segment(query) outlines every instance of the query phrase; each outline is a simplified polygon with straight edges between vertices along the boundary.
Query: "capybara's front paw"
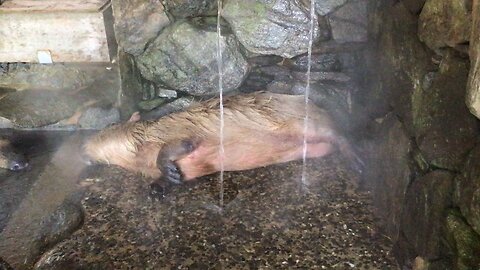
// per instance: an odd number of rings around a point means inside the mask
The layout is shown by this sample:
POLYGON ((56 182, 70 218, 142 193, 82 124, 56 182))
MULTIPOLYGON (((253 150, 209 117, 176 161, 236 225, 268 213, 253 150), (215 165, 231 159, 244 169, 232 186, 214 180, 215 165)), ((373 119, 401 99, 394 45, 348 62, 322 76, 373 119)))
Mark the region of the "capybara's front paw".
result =
POLYGON ((183 182, 183 178, 180 170, 176 163, 173 161, 165 161, 163 165, 163 169, 162 171, 164 179, 172 183, 177 184, 182 184, 183 182))

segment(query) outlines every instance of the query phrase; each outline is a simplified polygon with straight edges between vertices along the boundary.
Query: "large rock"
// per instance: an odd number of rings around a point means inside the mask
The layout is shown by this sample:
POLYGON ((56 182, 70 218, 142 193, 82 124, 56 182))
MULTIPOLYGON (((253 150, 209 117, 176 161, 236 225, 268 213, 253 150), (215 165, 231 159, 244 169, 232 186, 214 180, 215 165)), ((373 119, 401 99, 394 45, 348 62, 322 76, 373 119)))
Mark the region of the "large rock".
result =
POLYGON ((117 41, 120 46, 124 51, 134 55, 139 55, 144 51, 147 43, 158 35, 161 29, 168 25, 170 22, 164 10, 164 8, 160 0, 114 0, 112 4, 115 21, 114 28, 117 41))
POLYGON ((362 0, 358 1, 352 1, 346 4, 342 7, 337 10, 333 13, 329 15, 329 20, 331 27, 332 31, 333 39, 338 42, 364 42, 368 40, 367 31, 367 24, 368 20, 367 15, 367 6, 368 0, 362 0))
POLYGON ((387 235, 394 241, 398 238, 402 210, 405 199, 405 195, 413 173, 409 165, 409 158, 412 147, 409 136, 405 132, 403 125, 397 119, 393 114, 389 114, 382 122, 379 132, 375 137, 374 143, 369 152, 370 158, 366 172, 365 179, 373 191, 374 203, 377 210, 376 213, 380 218, 387 235))
POLYGON ((426 175, 415 180, 408 189, 405 200, 405 206, 403 210, 401 222, 401 229, 407 240, 414 248, 417 255, 430 260, 434 260, 446 256, 448 250, 443 240, 445 225, 445 210, 451 206, 453 180, 454 174, 444 171, 432 171, 426 175))
POLYGON ((0 122, 4 122, 6 118, 13 126, 25 128, 33 128, 46 126, 49 128, 71 128, 71 125, 77 124, 79 115, 89 106, 96 103, 96 106, 109 106, 117 104, 119 95, 120 83, 118 68, 114 65, 88 65, 88 73, 92 74, 94 81, 90 84, 82 87, 74 91, 41 89, 37 90, 28 90, 12 92, 0 99, 0 122), (55 126, 48 126, 51 124, 55 124, 55 126))
POLYGON ((368 77, 371 83, 366 93, 359 97, 371 114, 377 117, 384 115, 392 107, 401 118, 410 134, 413 134, 413 122, 411 97, 413 92, 422 85, 417 82, 421 82, 427 73, 435 68, 431 61, 431 55, 426 51, 425 47, 419 40, 417 34, 417 18, 400 2, 392 7, 385 2, 378 2, 381 4, 372 15, 372 34, 375 38, 376 42, 369 50, 366 64, 369 71, 368 77))
POLYGON ((463 270, 480 269, 480 236, 474 232, 470 226, 465 221, 459 212, 455 210, 449 210, 447 216, 447 223, 448 241, 450 246, 454 247, 455 251, 453 255, 454 263, 454 269, 463 270))
POLYGON ((473 147, 476 141, 478 134, 478 121, 474 116, 470 114, 464 102, 464 98, 468 71, 468 63, 450 53, 441 62, 439 73, 433 76, 430 87, 425 86, 415 92, 412 97, 413 109, 413 121, 417 143, 427 161, 437 167, 454 170, 458 170, 462 168, 463 162, 467 154, 473 147))
POLYGON ((189 18, 203 16, 216 15, 217 9, 217 0, 165 0, 163 2, 165 6, 166 11, 170 14, 176 19, 189 18))
MULTIPOLYGON (((216 22, 208 19, 195 19, 187 21, 180 21, 167 27, 148 47, 144 53, 138 59, 138 66, 143 76, 149 80, 166 86, 172 89, 183 91, 193 95, 218 94, 217 42, 217 35, 215 27, 216 22)), ((236 38, 225 29, 221 38, 221 44, 223 60, 223 71, 224 77, 223 86, 225 92, 230 91, 238 87, 246 76, 248 71, 248 64, 241 52, 236 38)))
MULTIPOLYGON (((230 0, 225 3, 223 16, 230 24, 235 34, 239 40, 249 51, 260 54, 272 54, 290 58, 303 53, 307 52, 309 43, 310 15, 309 10, 301 4, 301 1, 283 0, 230 0)), ((314 16, 314 41, 319 35, 318 18, 314 16)))
POLYGON ((88 70, 88 68, 82 68, 78 65, 73 65, 55 64, 51 65, 37 64, 32 64, 28 65, 10 65, 8 72, 1 74, 0 72, 0 87, 22 90, 40 89, 45 90, 67 90, 72 91, 90 84, 94 81, 94 76, 88 70))
POLYGON ((419 26, 418 33, 421 40, 426 43, 427 46, 434 50, 447 46, 454 47, 462 43, 468 42, 470 37, 471 21, 470 1, 460 0, 428 0, 425 4, 419 18, 419 26))
POLYGON ((470 60, 471 64, 468 84, 467 87, 467 91, 466 102, 471 112, 479 118, 480 118, 480 0, 473 0, 473 7, 472 12, 473 20, 472 33, 470 41, 470 60))
POLYGON ((95 107, 91 107, 86 109, 81 116, 78 121, 78 126, 85 129, 102 129, 112 124, 120 122, 120 111, 116 108, 107 108, 95 107))
POLYGON ((315 1, 315 10, 318 15, 323 16, 324 16, 330 13, 336 9, 340 7, 348 1, 349 0, 322 0, 320 1, 315 1))
POLYGON ((10 94, 2 99, 0 99, 0 116, 10 120, 16 127, 31 128, 49 125, 72 116, 75 112, 86 100, 79 99, 75 96, 59 91, 40 91, 26 90, 10 94))
POLYGON ((461 174, 456 178, 455 187, 455 201, 468 222, 479 235, 480 233, 480 166, 479 168, 480 160, 480 144, 472 150, 461 174))

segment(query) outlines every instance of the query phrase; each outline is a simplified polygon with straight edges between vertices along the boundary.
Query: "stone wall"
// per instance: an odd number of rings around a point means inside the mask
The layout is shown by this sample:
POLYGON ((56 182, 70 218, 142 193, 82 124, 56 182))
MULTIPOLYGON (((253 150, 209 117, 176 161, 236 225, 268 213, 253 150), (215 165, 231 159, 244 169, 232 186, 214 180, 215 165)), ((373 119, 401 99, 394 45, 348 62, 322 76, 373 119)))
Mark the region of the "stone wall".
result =
MULTIPOLYGON (((69 128, 102 128, 112 122, 128 119, 133 112, 140 110, 144 119, 155 118, 191 105, 196 100, 218 95, 217 38, 217 0, 194 1, 190 0, 113 0, 112 4, 115 37, 119 46, 118 57, 113 62, 94 68, 90 66, 79 67, 61 63, 50 65, 11 63, 0 63, 0 126, 5 127, 36 128, 40 127, 69 128), (94 119, 108 118, 108 121, 99 122, 94 119)), ((240 1, 225 1, 222 10, 220 48, 223 70, 223 91, 228 94, 264 90, 282 93, 302 94, 305 89, 306 55, 309 46, 310 16, 309 1, 285 0, 256 0, 240 1)), ((313 23, 312 97, 316 103, 327 103, 334 109, 347 127, 350 95, 358 90, 355 83, 357 77, 361 77, 357 71, 367 39, 367 0, 350 0, 332 1, 316 1, 313 23)))
POLYGON ((364 180, 372 189, 377 211, 386 233, 395 243, 395 254, 402 269, 480 269, 480 263, 480 199, 479 142, 480 136, 479 121, 473 114, 478 115, 479 70, 478 53, 480 49, 478 25, 480 10, 479 1, 450 0, 411 0, 393 1, 371 0, 369 6, 369 28, 372 42, 368 55, 369 74, 365 89, 357 98, 364 106, 369 115, 375 120, 371 122, 371 140, 365 143, 370 157, 369 168, 364 180))
MULTIPOLYGON (((395 243, 395 255, 403 269, 480 269, 480 132, 479 119, 480 115, 480 0, 317 0, 315 5, 310 99, 331 111, 340 127, 361 138, 368 167, 364 176, 366 188, 371 188, 379 217, 385 232, 395 243)), ((74 124, 82 123, 78 110, 89 116, 84 107, 93 99, 100 101, 97 110, 90 110, 91 119, 107 119, 105 113, 113 119, 93 126, 97 128, 118 120, 118 111, 110 112, 110 104, 120 111, 122 118, 127 119, 135 111, 140 110, 144 119, 155 118, 186 107, 197 100, 218 94, 216 1, 212 0, 112 0, 116 39, 119 45, 118 64, 86 71, 61 65, 45 66, 0 63, 0 120, 7 119, 12 126, 37 127, 58 123, 75 115, 74 124), (120 69, 121 87, 106 75, 100 75, 120 69), (38 92, 38 82, 50 82, 38 92), (107 79, 102 85, 96 76, 107 79), (103 92, 97 90, 107 88, 113 91, 103 92)), ((310 13, 308 1, 284 0, 228 0, 222 12, 220 48, 223 57, 224 89, 227 94, 266 90, 278 93, 303 94, 305 90, 310 13)))
MULTIPOLYGON (((189 105, 196 100, 218 94, 217 41, 217 2, 211 0, 199 1, 179 0, 171 1, 145 0, 130 0, 126 1, 113 1, 115 20, 115 30, 121 53, 120 60, 124 95, 136 97, 137 107, 145 118, 155 118, 189 105), (143 97, 127 94, 142 89, 143 97)), ((309 41, 310 11, 309 1, 276 0, 238 1, 224 1, 221 25, 222 36, 220 40, 224 74, 223 89, 226 94, 261 90, 267 90, 281 93, 302 94, 305 88, 306 56, 309 41)), ((340 114, 345 115, 347 95, 356 90, 355 83, 357 60, 363 55, 362 51, 367 40, 367 0, 345 0, 341 1, 317 1, 315 14, 313 18, 313 44, 312 89, 326 89, 330 91, 313 91, 313 98, 321 103, 326 100, 337 105, 342 102, 340 114)), ((134 108, 130 106, 128 110, 123 109, 123 115, 126 119, 134 108)), ((130 97, 123 100, 129 104, 133 103, 130 97)))

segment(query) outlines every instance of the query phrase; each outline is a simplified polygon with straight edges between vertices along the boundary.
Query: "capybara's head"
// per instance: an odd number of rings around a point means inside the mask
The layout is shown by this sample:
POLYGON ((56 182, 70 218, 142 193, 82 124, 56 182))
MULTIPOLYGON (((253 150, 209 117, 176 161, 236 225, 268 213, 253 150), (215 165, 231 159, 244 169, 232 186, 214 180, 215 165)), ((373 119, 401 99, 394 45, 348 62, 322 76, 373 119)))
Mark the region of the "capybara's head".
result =
POLYGON ((134 123, 129 122, 124 124, 115 124, 108 127, 93 135, 86 138, 82 148, 83 148, 82 158, 85 163, 90 164, 99 162, 101 163, 122 165, 130 163, 135 157, 136 143, 138 139, 137 136, 141 136, 142 132, 134 128, 134 123))
POLYGON ((13 171, 19 171, 24 169, 28 167, 28 163, 24 155, 17 153, 14 149, 9 141, 5 139, 0 138, 0 168, 5 169, 7 169, 13 171))

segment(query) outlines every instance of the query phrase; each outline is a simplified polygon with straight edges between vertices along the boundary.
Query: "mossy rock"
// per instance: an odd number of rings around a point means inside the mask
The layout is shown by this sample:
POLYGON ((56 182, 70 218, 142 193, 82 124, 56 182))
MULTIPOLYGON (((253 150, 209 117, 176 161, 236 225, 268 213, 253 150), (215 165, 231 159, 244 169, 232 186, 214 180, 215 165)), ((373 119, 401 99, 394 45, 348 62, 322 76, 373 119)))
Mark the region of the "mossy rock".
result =
POLYGON ((448 239, 449 243, 455 251, 454 258, 454 269, 461 270, 475 270, 480 269, 480 235, 476 234, 472 228, 468 225, 461 214, 458 210, 449 210, 447 216, 446 223, 447 221, 448 239))

